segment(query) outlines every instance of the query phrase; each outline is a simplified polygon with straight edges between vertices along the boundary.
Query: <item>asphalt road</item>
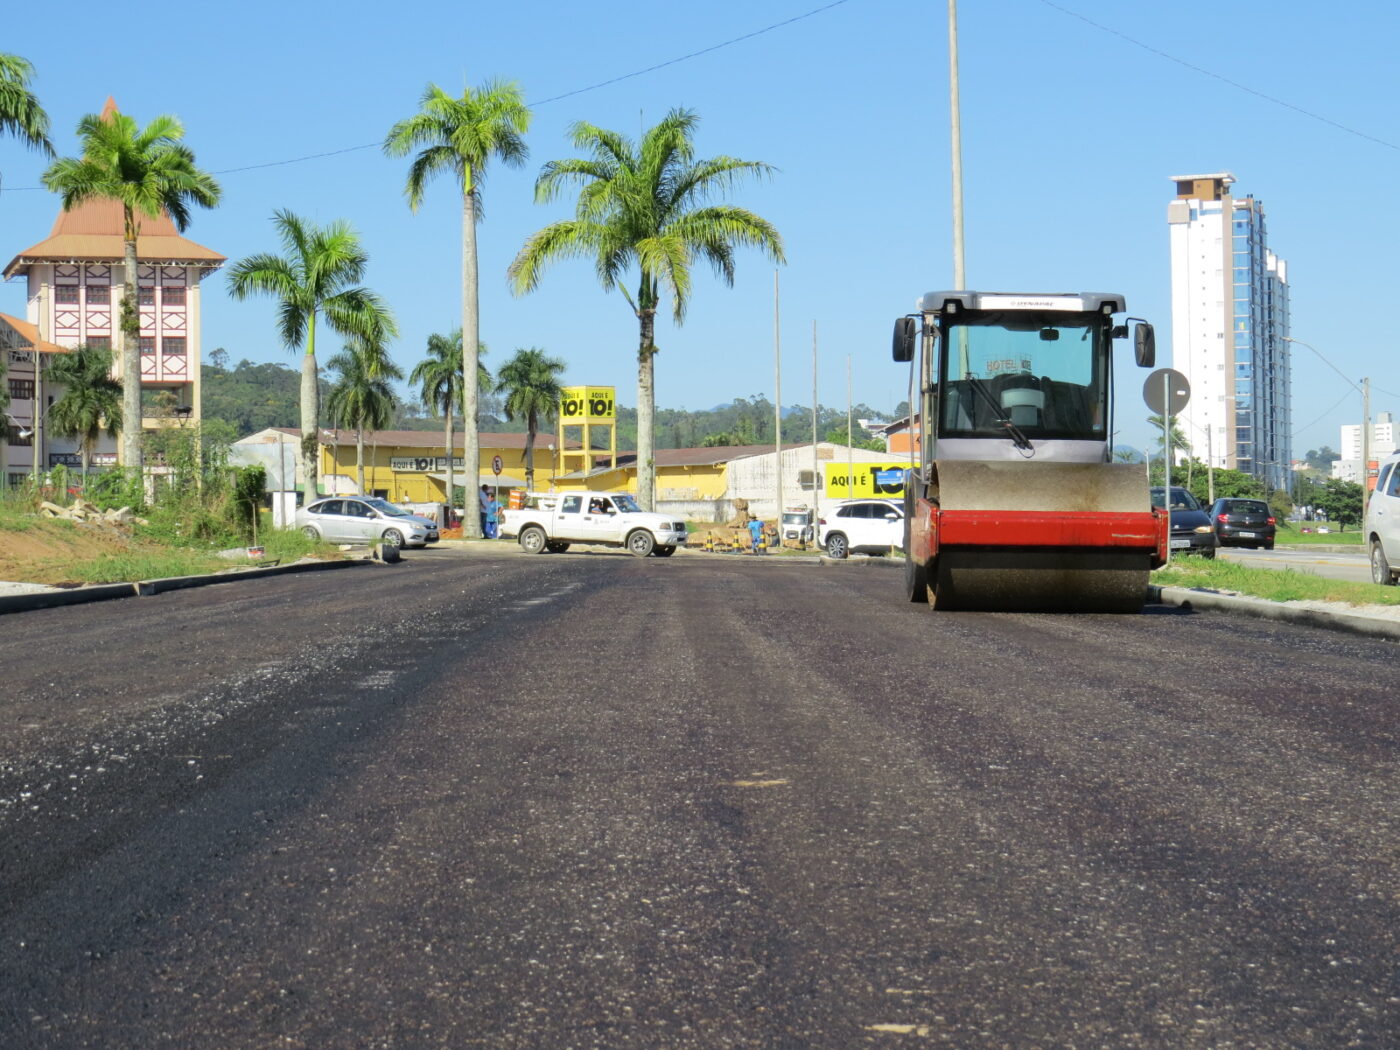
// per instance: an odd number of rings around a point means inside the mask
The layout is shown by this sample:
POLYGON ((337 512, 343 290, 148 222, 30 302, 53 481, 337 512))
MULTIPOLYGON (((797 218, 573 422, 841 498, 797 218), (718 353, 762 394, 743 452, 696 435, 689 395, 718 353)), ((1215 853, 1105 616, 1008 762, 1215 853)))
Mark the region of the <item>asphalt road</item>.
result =
POLYGON ((293 576, 4 617, 0 653, 0 1046, 8 1048, 311 1047, 683 1048, 688 1047, 1322 1048, 1395 1046, 1400 1029, 1397 645, 1342 634, 1161 607, 1128 617, 934 613, 896 600, 893 572, 715 555, 638 560, 614 552, 538 556, 431 553, 386 566, 293 576))

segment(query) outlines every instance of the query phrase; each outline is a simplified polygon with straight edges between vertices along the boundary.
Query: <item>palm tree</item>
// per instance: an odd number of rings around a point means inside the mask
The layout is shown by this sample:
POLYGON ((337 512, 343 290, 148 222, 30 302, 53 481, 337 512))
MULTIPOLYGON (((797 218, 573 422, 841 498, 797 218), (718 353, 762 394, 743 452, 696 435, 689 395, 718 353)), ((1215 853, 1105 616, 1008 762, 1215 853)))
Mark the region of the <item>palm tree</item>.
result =
POLYGON ((47 409, 48 427, 56 435, 79 438, 83 483, 85 488, 91 456, 103 431, 114 437, 122 431, 124 387, 111 377, 111 351, 105 348, 81 345, 67 353, 55 355, 45 369, 45 376, 51 382, 64 388, 64 394, 47 409))
POLYGON ((10 134, 20 139, 32 148, 37 149, 50 156, 55 153, 48 137, 49 118, 28 86, 33 75, 32 64, 20 56, 0 53, 0 133, 10 134))
POLYGON ((364 430, 369 429, 384 429, 391 421, 397 400, 388 380, 402 380, 404 374, 387 356, 381 344, 358 341, 330 359, 327 366, 336 376, 327 398, 327 408, 333 419, 344 421, 356 430, 358 492, 365 493, 364 464, 364 430))
MULTIPOLYGON (((462 363, 462 331, 458 329, 448 335, 430 334, 427 345, 428 356, 415 366, 409 377, 410 384, 417 389, 422 402, 433 413, 441 412, 445 420, 446 494, 449 507, 455 506, 454 489, 454 411, 462 399, 461 387, 464 374, 462 363)), ((479 360, 488 352, 485 343, 478 346, 477 376, 479 393, 489 390, 492 382, 491 374, 479 360)))
MULTIPOLYGON (((476 226, 480 216, 480 187, 489 161, 494 157, 511 166, 522 166, 528 153, 522 137, 532 118, 518 84, 493 79, 475 90, 469 87, 457 99, 430 83, 422 96, 419 112, 391 127, 382 148, 388 156, 402 157, 418 150, 410 167, 405 190, 411 210, 420 207, 426 182, 440 172, 452 173, 462 196, 462 325, 465 354, 462 376, 474 373, 480 336, 476 226)), ((473 473, 478 469, 480 452, 477 387, 464 381, 462 387, 464 426, 464 466, 473 473)), ((480 522, 476 514, 464 516, 464 537, 481 538, 480 522)))
POLYGON ((706 259, 726 283, 733 286, 735 246, 757 246, 778 263, 784 259, 781 237, 772 225, 747 209, 705 202, 734 185, 742 175, 768 175, 770 166, 726 156, 696 161, 692 136, 699 119, 691 110, 675 109, 643 135, 639 144, 617 133, 581 122, 570 129, 574 145, 591 156, 548 163, 536 181, 536 201, 551 201, 567 183, 579 185, 575 219, 553 223, 529 238, 508 270, 516 294, 535 290, 547 265, 561 258, 593 256, 597 276, 605 288, 621 291, 639 322, 637 435, 638 499, 649 510, 654 505, 654 394, 655 318, 663 289, 672 296, 674 322, 682 324, 691 288, 691 266, 697 255, 706 259), (639 272, 636 296, 629 295, 622 280, 634 265, 639 272))
POLYGON ((282 209, 273 218, 285 255, 257 254, 235 263, 229 271, 229 294, 241 300, 255 293, 270 294, 279 301, 279 331, 285 346, 294 351, 303 347, 300 399, 301 447, 305 501, 309 503, 317 494, 318 369, 315 354, 317 321, 322 315, 331 330, 349 339, 380 346, 397 333, 396 321, 378 294, 358 285, 369 260, 355 232, 342 220, 321 227, 282 209))
POLYGON ((527 438, 525 454, 526 489, 534 488, 533 448, 540 420, 550 421, 557 416, 561 397, 560 377, 566 366, 562 360, 547 356, 542 349, 533 348, 517 349, 516 354, 499 369, 495 390, 496 394, 505 394, 504 410, 508 419, 514 421, 523 417, 527 425, 527 438))
POLYGON ((116 200, 123 209, 124 289, 120 311, 122 415, 130 424, 121 435, 123 464, 141 468, 141 386, 139 356, 139 309, 137 303, 137 243, 142 217, 157 218, 164 211, 181 233, 189 226, 191 205, 210 208, 218 204, 222 191, 212 176, 196 167, 193 152, 182 143, 185 128, 175 116, 158 116, 141 130, 133 118, 120 113, 110 99, 104 113, 84 115, 76 130, 83 149, 80 157, 57 159, 42 176, 45 187, 61 195, 63 209, 70 210, 87 200, 116 200))

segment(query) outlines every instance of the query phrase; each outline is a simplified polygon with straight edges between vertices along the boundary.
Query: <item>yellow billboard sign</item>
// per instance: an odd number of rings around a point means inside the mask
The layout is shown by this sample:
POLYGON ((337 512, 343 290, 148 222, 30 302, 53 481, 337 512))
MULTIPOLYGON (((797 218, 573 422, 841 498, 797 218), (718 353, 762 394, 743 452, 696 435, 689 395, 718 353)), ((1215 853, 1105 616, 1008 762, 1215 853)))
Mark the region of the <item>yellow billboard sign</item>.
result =
POLYGON ((616 419, 615 388, 610 386, 576 386, 561 388, 560 423, 577 423, 599 421, 612 421, 616 419))
POLYGON ((908 460, 881 463, 861 462, 850 464, 839 462, 824 463, 826 495, 830 498, 842 499, 851 498, 874 498, 897 499, 903 498, 905 487, 905 474, 909 467, 908 460))

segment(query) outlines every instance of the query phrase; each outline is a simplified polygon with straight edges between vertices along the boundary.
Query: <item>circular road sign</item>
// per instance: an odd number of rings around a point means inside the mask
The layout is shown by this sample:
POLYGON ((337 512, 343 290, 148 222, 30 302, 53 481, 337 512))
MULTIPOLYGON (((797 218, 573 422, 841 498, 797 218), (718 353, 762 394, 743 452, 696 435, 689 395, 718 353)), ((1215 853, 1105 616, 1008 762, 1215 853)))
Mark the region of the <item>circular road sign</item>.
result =
POLYGON ((503 465, 502 459, 499 455, 493 456, 492 465, 493 473, 498 476, 502 473, 503 465))
POLYGON ((1185 407, 1190 398, 1190 386, 1188 380, 1182 373, 1170 368, 1160 368, 1151 373, 1144 384, 1143 393, 1145 402, 1150 409, 1159 415, 1175 415, 1185 407))

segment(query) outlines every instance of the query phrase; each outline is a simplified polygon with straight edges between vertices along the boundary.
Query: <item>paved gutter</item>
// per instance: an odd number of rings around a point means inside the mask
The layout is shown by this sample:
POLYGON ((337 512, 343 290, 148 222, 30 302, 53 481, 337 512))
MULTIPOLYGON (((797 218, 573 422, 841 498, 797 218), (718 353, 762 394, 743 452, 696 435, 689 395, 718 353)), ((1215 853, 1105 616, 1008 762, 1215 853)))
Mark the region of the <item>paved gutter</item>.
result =
POLYGON ((367 564, 367 559, 328 560, 308 559, 286 565, 225 571, 221 573, 69 588, 59 588, 16 595, 0 596, 0 615, 10 613, 114 599, 154 595, 173 590, 246 580, 293 573, 317 571, 367 564))

